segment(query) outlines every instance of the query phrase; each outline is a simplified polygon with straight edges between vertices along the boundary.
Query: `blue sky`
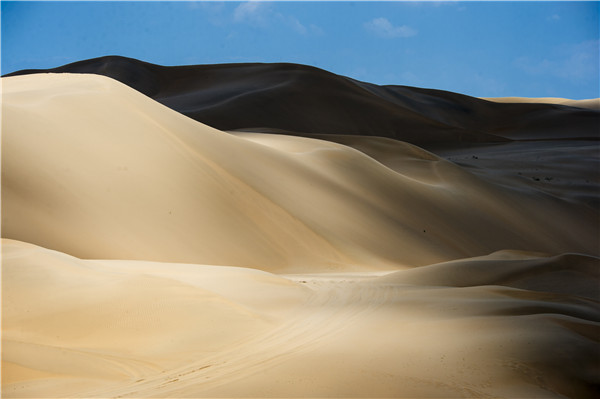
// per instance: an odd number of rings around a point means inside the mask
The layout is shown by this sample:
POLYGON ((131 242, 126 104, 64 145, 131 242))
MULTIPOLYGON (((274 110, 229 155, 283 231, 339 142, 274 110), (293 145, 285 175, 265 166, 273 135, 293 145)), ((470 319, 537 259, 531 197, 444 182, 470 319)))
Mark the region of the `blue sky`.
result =
POLYGON ((256 2, 1 2, 1 74, 27 68, 49 68, 84 59, 113 54, 126 56, 164 65, 246 62, 291 62, 313 65, 335 73, 378 84, 399 84, 447 90, 477 96, 509 96, 587 98, 600 97, 599 68, 599 2, 256 2))

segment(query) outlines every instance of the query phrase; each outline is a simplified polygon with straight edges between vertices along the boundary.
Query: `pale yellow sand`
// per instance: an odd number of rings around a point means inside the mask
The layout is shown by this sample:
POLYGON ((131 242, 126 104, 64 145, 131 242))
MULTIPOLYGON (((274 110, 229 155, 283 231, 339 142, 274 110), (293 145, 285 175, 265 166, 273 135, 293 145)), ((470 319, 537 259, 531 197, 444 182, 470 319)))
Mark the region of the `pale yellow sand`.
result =
POLYGON ((595 110, 600 110, 600 98, 592 99, 576 100, 561 98, 546 97, 536 98, 514 97, 496 97, 494 98, 482 98, 485 100, 504 103, 536 103, 555 104, 595 110))
MULTIPOLYGON (((346 145, 312 139, 252 133, 231 135, 195 122, 108 78, 94 75, 32 75, 2 79, 2 397, 11 397, 521 397, 594 397, 598 383, 598 258, 598 206, 585 198, 595 180, 572 196, 567 182, 548 187, 499 172, 492 156, 480 167, 446 160, 412 145, 373 138, 352 138, 346 145)), ((588 150, 574 149, 572 156, 588 150)))
POLYGON ((598 286, 598 259, 583 256, 541 257, 525 253, 501 252, 487 257, 390 273, 374 272, 276 276, 251 269, 197 265, 122 261, 85 261, 18 241, 3 240, 3 397, 83 396, 88 397, 287 397, 561 397, 558 393, 580 397, 591 396, 590 384, 597 382, 592 354, 597 348, 597 308, 593 300, 564 291, 567 283, 571 291, 598 286), (527 284, 550 268, 558 271, 547 275, 541 287, 527 284), (566 260, 574 269, 569 273, 557 269, 566 260), (527 286, 529 291, 513 288, 527 286))
POLYGON ((105 262, 80 260, 61 253, 10 240, 3 242, 2 339, 2 368, 3 394, 10 396, 81 395, 83 387, 108 386, 118 381, 132 381, 148 376, 157 377, 164 370, 171 370, 235 347, 259 333, 264 334, 280 325, 280 319, 305 301, 307 289, 273 275, 251 269, 195 265, 139 263, 122 261, 105 262))
POLYGON ((451 163, 409 144, 399 143, 375 151, 393 151, 396 164, 392 170, 359 151, 334 143, 289 136, 260 135, 237 137, 209 128, 159 104, 128 87, 106 77, 94 75, 44 74, 3 78, 2 161, 2 236, 29 242, 85 258, 135 259, 254 267, 270 271, 283 271, 392 269, 402 265, 425 264, 488 253, 506 248, 557 253, 569 251, 597 253, 597 226, 589 221, 599 216, 592 208, 578 207, 535 190, 494 185, 451 163))

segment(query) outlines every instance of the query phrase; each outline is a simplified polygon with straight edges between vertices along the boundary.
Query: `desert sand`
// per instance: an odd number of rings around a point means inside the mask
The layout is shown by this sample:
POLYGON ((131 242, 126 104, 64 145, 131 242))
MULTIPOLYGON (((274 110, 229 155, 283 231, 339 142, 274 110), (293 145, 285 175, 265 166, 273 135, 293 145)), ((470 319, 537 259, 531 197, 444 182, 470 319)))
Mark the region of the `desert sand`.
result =
MULTIPOLYGON (((404 397, 591 398, 598 395, 600 363, 598 149, 590 128, 599 122, 597 111, 567 106, 505 104, 517 117, 512 131, 506 127, 465 136, 456 130, 441 140, 442 129, 413 143, 370 134, 337 134, 337 128, 308 131, 301 126, 245 125, 232 104, 225 107, 235 125, 218 129, 198 121, 113 78, 89 73, 39 73, 2 77, 2 397, 404 397), (582 117, 589 121, 565 131, 565 123, 551 124, 554 119, 582 117), (531 105, 546 117, 532 131, 531 105)), ((429 103, 413 105, 430 120, 446 118, 447 93, 437 98, 428 91, 429 103)), ((311 118, 302 103, 295 119, 311 118)), ((473 110, 490 102, 473 98, 473 110)))
POLYGON ((595 110, 600 110, 600 99, 595 99, 573 100, 569 99, 548 97, 536 98, 510 97, 498 97, 494 98, 484 98, 485 100, 502 103, 531 103, 546 104, 565 105, 571 107, 585 108, 595 110))

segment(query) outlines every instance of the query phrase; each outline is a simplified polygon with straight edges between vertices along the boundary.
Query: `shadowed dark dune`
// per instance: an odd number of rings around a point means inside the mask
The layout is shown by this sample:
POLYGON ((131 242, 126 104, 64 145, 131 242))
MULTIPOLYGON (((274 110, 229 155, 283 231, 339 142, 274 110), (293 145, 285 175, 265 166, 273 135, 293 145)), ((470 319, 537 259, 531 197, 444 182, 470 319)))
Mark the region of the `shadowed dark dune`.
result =
POLYGON ((284 63, 264 64, 258 63, 179 66, 161 66, 119 56, 107 56, 78 62, 47 70, 24 70, 5 75, 10 76, 34 73, 92 73, 111 77, 133 88, 171 108, 201 122, 222 130, 250 130, 306 136, 316 133, 321 134, 377 136, 397 139, 425 146, 430 143, 457 142, 502 142, 510 140, 597 139, 600 128, 600 111, 550 104, 496 103, 451 92, 402 86, 383 86, 362 82, 309 66, 284 63))

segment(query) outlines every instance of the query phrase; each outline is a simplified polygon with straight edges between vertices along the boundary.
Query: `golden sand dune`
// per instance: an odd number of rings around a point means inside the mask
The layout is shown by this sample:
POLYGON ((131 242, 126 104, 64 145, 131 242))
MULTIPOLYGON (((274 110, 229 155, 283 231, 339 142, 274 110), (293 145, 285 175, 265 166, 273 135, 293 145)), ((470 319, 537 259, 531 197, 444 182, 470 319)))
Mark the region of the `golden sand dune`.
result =
POLYGON ((56 395, 81 395, 82 387, 110 384, 160 374, 161 370, 174 369, 239 345, 242 339, 270 331, 279 324, 284 309, 289 313, 303 303, 306 289, 279 277, 251 269, 195 265, 140 263, 121 261, 82 261, 65 254, 6 239, 3 243, 3 346, 3 395, 41 397, 46 392, 56 395))
POLYGON ((3 397, 59 396, 112 397, 287 397, 504 397, 593 397, 597 378, 594 374, 598 327, 598 260, 582 256, 542 257, 525 253, 501 252, 486 257, 396 272, 380 277, 375 272, 278 276, 246 268, 145 262, 82 260, 21 242, 3 240, 3 397), (511 288, 526 285, 540 276, 544 282, 530 290, 511 288), (565 292, 567 285, 575 293, 581 285, 593 298, 565 292))
POLYGON ((488 183, 456 165, 411 145, 399 143, 392 148, 400 164, 393 170, 350 147, 313 139, 273 135, 235 137, 195 122, 108 78, 94 75, 54 74, 4 78, 3 86, 2 224, 4 237, 30 242, 85 258, 140 259, 146 260, 243 266, 272 271, 309 271, 396 268, 400 265, 421 265, 464 257, 476 256, 507 248, 547 252, 597 252, 597 226, 590 222, 599 214, 588 206, 579 206, 535 190, 514 189, 488 183))
POLYGON ((255 132, 227 133, 197 122, 112 79, 88 74, 35 74, 2 78, 2 397, 554 397, 591 398, 598 394, 599 279, 597 146, 588 140, 535 141, 472 146, 446 145, 430 152, 411 144, 384 138, 327 135, 329 140, 255 132))

